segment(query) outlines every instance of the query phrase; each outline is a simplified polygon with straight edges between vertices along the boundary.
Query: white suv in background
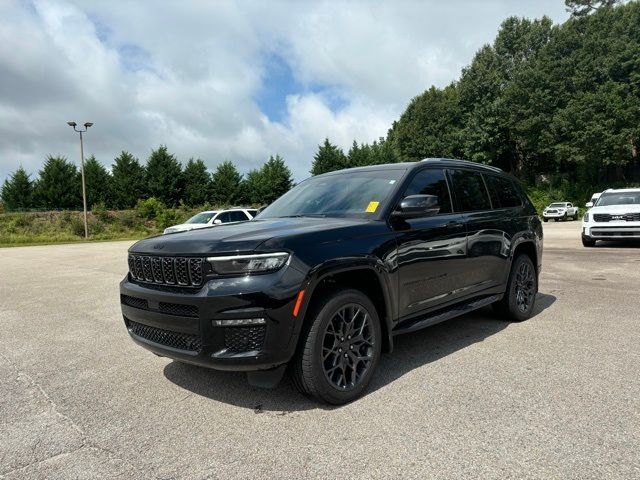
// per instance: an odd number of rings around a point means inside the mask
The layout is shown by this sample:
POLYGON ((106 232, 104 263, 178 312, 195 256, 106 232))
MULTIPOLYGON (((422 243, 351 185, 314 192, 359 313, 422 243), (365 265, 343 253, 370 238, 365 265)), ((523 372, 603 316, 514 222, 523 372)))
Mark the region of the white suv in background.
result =
POLYGON ((590 208, 583 218, 582 231, 582 242, 585 247, 594 247, 597 240, 640 240, 640 187, 630 189, 610 189, 603 192, 594 205, 590 202, 586 205, 590 208))
POLYGON ((208 227, 220 224, 233 223, 251 220, 257 213, 257 209, 234 208, 234 209, 207 211, 201 212, 188 219, 185 223, 169 227, 164 230, 163 234, 186 231, 208 227))
POLYGON ((553 218, 555 221, 562 220, 566 220, 570 218, 577 220, 579 215, 577 207, 574 207, 572 203, 568 202, 554 202, 544 209, 543 214, 543 221, 547 221, 553 218))

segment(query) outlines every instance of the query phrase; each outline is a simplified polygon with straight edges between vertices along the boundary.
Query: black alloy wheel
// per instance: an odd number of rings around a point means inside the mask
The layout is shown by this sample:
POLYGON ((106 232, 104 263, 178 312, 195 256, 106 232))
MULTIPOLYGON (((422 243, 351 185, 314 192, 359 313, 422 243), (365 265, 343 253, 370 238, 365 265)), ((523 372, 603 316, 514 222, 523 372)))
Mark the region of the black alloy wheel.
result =
POLYGON ((291 372, 294 383, 299 390, 305 394, 331 404, 338 405, 353 401, 364 393, 370 382, 381 355, 382 337, 379 317, 376 308, 368 297, 358 290, 349 289, 330 292, 323 298, 317 298, 315 304, 307 314, 305 321, 306 328, 301 332, 300 345, 296 356, 293 360, 291 372))
POLYGON ((322 351, 322 360, 325 377, 334 387, 345 390, 354 388, 362 381, 372 364, 375 350, 375 341, 372 320, 368 312, 358 304, 347 304, 335 313, 324 329, 324 335, 322 351))
POLYGON ((538 279, 535 267, 530 257, 525 254, 519 254, 513 261, 505 293, 501 300, 493 304, 494 310, 502 317, 508 320, 515 321, 522 321, 531 317, 534 310, 536 297, 538 290, 538 279))
POLYGON ((518 267, 515 278, 515 299, 517 308, 522 312, 525 313, 530 310, 532 304, 535 298, 536 290, 535 272, 533 270, 533 266, 528 262, 521 262, 518 267))

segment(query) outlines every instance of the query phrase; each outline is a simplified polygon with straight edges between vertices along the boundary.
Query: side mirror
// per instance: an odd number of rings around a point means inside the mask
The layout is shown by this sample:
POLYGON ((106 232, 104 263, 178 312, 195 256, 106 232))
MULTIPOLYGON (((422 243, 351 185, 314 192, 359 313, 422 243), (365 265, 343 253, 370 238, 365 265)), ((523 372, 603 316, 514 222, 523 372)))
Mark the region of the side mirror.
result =
POLYGON ((215 219, 213 223, 217 225, 222 224, 222 221, 219 219, 215 219))
POLYGON ((407 219, 436 215, 440 210, 438 197, 434 195, 411 195, 404 198, 401 202, 397 210, 393 212, 394 216, 407 219))
POLYGON ((591 202, 587 202, 585 205, 585 207, 590 208, 592 208, 594 205, 594 203, 590 201, 591 202))

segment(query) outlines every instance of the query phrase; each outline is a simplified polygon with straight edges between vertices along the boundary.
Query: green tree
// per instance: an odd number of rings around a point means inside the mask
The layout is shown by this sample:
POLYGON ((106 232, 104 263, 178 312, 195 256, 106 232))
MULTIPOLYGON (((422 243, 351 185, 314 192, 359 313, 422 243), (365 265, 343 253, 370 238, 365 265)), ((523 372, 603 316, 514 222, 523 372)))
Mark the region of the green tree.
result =
POLYGON ((258 170, 253 170, 248 173, 246 178, 242 184, 243 200, 255 205, 260 205, 269 204, 285 193, 293 186, 293 182, 291 172, 281 157, 278 155, 270 157, 268 161, 258 170))
POLYGON ((324 143, 318 147, 318 151, 314 157, 310 173, 316 175, 346 168, 347 164, 347 159, 343 151, 338 147, 330 143, 330 141, 326 137, 324 143))
POLYGON ((110 202, 113 207, 123 209, 130 209, 134 207, 139 199, 147 196, 145 169, 133 155, 123 150, 120 155, 115 159, 112 168, 110 202))
POLYGON ((3 184, 0 195, 5 205, 8 210, 25 209, 33 207, 33 199, 34 183, 30 178, 30 173, 29 175, 21 165, 3 184))
MULTIPOLYGON (((242 177, 238 172, 234 164, 230 161, 225 161, 218 165, 212 175, 211 190, 211 196, 214 204, 223 205, 230 205, 243 200, 241 189, 242 177)), ((253 202, 249 197, 244 201, 253 202)))
POLYGON ((104 166, 92 155, 85 162, 85 175, 87 202, 88 209, 99 203, 108 204, 111 190, 111 176, 104 166))
POLYGON ((82 204, 81 183, 78 170, 74 164, 70 163, 63 157, 55 157, 49 156, 39 174, 39 178, 36 183, 35 192, 36 204, 41 207, 55 209, 53 208, 70 209, 80 208, 82 204))
POLYGON ((456 85, 452 84, 442 89, 432 87, 412 100, 407 108, 398 121, 394 123, 389 135, 399 154, 400 158, 410 161, 414 161, 430 157, 458 157, 462 155, 461 114, 456 85))
POLYGON ((621 0, 565 0, 566 11, 571 13, 572 17, 581 17, 593 12, 602 7, 610 7, 615 5, 621 3, 621 0))
POLYGON ((289 190, 293 185, 293 181, 291 171, 286 165, 283 159, 277 154, 275 157, 271 156, 267 162, 263 166, 261 170, 262 190, 263 203, 271 203, 289 190))
POLYGON ((146 174, 148 194, 160 200, 167 206, 176 206, 179 202, 182 196, 182 167, 174 155, 168 153, 166 146, 162 145, 157 149, 152 151, 146 166, 146 174))
POLYGON ((368 145, 363 143, 359 145, 355 139, 352 145, 348 152, 347 157, 347 166, 351 168, 361 166, 365 166, 370 164, 370 153, 371 147, 368 145))
POLYGON ((185 168, 183 174, 183 188, 184 186, 183 197, 184 203, 189 206, 202 206, 208 199, 211 185, 211 178, 203 161, 199 159, 190 159, 185 168))

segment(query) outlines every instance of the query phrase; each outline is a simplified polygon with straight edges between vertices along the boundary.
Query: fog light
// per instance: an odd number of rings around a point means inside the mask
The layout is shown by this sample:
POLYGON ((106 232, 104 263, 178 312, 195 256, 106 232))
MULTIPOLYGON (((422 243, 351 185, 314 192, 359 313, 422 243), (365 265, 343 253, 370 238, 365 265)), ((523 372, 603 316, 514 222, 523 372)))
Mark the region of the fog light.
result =
POLYGON ((266 318, 252 318, 250 319, 236 319, 214 320, 212 322, 214 326, 222 327, 239 326, 245 326, 266 325, 266 318))

